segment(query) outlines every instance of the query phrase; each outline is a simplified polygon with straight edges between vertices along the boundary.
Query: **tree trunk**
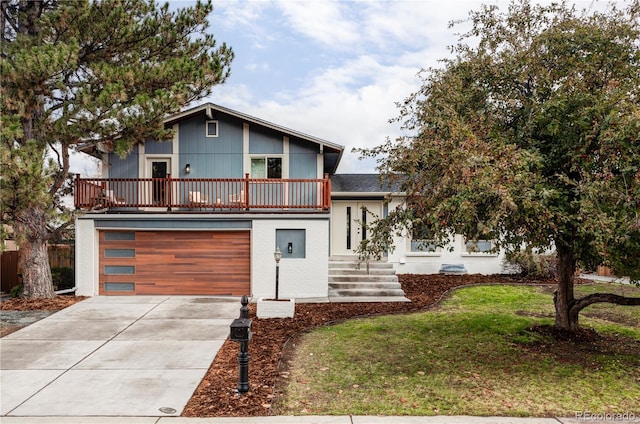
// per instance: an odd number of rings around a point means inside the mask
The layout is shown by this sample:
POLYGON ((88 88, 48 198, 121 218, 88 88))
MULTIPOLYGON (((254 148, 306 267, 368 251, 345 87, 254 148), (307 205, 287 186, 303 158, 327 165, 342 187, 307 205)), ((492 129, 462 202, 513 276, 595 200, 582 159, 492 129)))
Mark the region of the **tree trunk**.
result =
POLYGON ((556 247, 557 255, 558 287, 554 297, 555 308, 556 312, 555 321, 555 327, 569 331, 577 331, 579 327, 578 318, 578 311, 572 306, 575 304, 574 291, 574 282, 577 262, 572 248, 559 245, 556 247))
POLYGON ((20 240, 18 262, 18 266, 22 274, 23 290, 22 297, 28 299, 47 298, 51 298, 55 296, 53 288, 52 279, 47 247, 48 233, 46 222, 46 216, 45 211, 38 209, 31 209, 24 212, 16 224, 15 230, 17 234, 21 235, 20 240))

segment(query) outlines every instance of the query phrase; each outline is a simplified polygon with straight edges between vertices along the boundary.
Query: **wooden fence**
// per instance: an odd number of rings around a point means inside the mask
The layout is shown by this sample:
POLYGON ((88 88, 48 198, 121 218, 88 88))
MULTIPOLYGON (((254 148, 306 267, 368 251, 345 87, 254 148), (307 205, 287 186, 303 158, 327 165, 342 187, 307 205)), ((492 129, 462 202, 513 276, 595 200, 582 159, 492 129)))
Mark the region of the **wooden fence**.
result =
POLYGON ((2 292, 8 292, 15 286, 19 284, 18 271, 18 251, 8 251, 1 254, 0 265, 0 286, 2 292))
MULTIPOLYGON (((15 286, 20 284, 18 264, 18 251, 8 251, 1 254, 0 263, 0 288, 2 292, 9 292, 15 286)), ((64 267, 75 268, 75 260, 74 256, 75 252, 74 246, 69 244, 57 244, 55 245, 49 245, 48 251, 49 257, 49 262, 51 267, 64 267)))

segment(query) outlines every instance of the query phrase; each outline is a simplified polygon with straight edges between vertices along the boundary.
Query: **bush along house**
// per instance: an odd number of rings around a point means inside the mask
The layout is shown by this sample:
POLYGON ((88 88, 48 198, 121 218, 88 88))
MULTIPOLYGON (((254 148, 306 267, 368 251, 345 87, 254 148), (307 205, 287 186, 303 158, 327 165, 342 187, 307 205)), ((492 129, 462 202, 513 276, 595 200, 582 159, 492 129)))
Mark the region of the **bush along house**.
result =
POLYGON ((75 178, 74 199, 76 208, 85 211, 76 219, 76 283, 78 295, 250 295, 254 299, 273 296, 275 291, 275 271, 274 252, 277 246, 282 255, 279 267, 279 292, 281 298, 364 301, 383 300, 406 301, 395 272, 431 273, 440 272, 449 264, 456 273, 462 268, 471 272, 494 273, 500 271, 500 256, 482 253, 484 245, 468 251, 464 240, 456 240, 461 249, 437 248, 405 238, 397 238, 394 251, 377 263, 359 267, 356 251, 359 241, 367 237, 365 224, 401 202, 402 194, 379 184, 377 174, 335 174, 345 147, 214 104, 208 103, 166 118, 165 124, 173 129, 173 140, 140 143, 123 159, 107 148, 90 152, 104 162, 102 178, 75 178))

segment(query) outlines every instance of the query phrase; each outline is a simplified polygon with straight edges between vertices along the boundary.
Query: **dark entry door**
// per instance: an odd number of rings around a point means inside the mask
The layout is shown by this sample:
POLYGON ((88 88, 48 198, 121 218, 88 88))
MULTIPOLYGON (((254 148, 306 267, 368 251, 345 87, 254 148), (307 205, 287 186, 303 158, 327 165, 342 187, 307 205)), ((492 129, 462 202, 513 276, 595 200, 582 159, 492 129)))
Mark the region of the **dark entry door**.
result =
POLYGON ((162 206, 167 204, 167 193, 168 191, 166 178, 168 174, 168 160, 161 160, 159 161, 152 161, 152 166, 151 166, 153 182, 153 204, 156 205, 162 206))

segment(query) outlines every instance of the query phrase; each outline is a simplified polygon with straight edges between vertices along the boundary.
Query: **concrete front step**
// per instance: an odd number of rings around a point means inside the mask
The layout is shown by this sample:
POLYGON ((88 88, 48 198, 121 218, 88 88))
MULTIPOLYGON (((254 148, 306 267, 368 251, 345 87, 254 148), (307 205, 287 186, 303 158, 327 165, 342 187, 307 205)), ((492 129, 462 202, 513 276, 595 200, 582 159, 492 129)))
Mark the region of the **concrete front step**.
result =
POLYGON ((379 282, 383 283, 392 282, 398 282, 397 276, 393 275, 375 276, 377 275, 329 275, 329 283, 336 282, 379 282))
POLYGON ((354 263, 359 262, 358 256, 356 255, 331 255, 333 256, 329 256, 329 262, 349 262, 354 263))
POLYGON ((355 289, 329 289, 329 297, 342 297, 347 296, 351 297, 356 296, 381 297, 386 296, 399 296, 404 297, 404 291, 400 289, 360 288, 355 289))
POLYGON ((356 289, 360 288, 365 289, 371 289, 375 288, 386 289, 401 289, 401 284, 397 282, 389 282, 385 283, 375 282, 332 282, 328 285, 330 289, 356 289))
POLYGON ((352 256, 331 256, 329 264, 329 298, 331 302, 401 302, 410 301, 405 297, 392 264, 385 262, 361 262, 352 256))
POLYGON ((344 262, 333 262, 329 261, 329 269, 340 269, 363 270, 363 271, 380 269, 393 270, 393 264, 388 263, 384 262, 376 262, 370 263, 368 267, 366 263, 344 262))
POLYGON ((410 300, 404 296, 352 296, 330 297, 328 302, 335 303, 354 303, 358 302, 363 303, 372 303, 395 302, 410 302, 410 300))
POLYGON ((364 269, 338 268, 329 268, 328 272, 330 276, 331 275, 396 275, 394 268, 384 269, 371 269, 368 271, 364 269))

